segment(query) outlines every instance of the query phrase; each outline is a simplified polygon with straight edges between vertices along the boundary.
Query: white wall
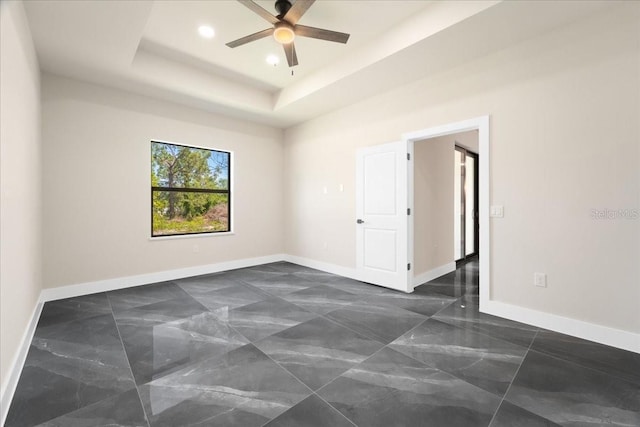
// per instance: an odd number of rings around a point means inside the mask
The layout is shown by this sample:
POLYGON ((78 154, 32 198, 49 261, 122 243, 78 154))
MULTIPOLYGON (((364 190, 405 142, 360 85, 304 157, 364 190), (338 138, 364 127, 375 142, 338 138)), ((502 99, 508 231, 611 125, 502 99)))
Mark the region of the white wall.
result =
POLYGON ((205 265, 240 259, 279 254, 283 251, 282 185, 283 153, 281 130, 231 119, 107 88, 44 74, 42 94, 44 205, 44 287, 48 288, 205 265), (150 240, 150 143, 152 139, 233 151, 233 221, 234 235, 150 240))
POLYGON ((40 86, 38 65, 22 3, 4 0, 0 5, 0 187, 0 354, 3 398, 7 387, 11 368, 17 358, 20 345, 37 303, 41 287, 41 174, 40 111, 40 86))
POLYGON ((454 262, 454 155, 455 135, 449 135, 415 142, 414 148, 414 263, 414 275, 418 275, 454 262))
POLYGON ((592 209, 640 209, 640 22, 638 2, 627 2, 615 8, 447 72, 411 84, 294 127, 285 132, 286 231, 285 250, 290 254, 347 267, 355 267, 354 185, 356 148, 400 139, 402 133, 491 114, 491 202, 505 205, 505 218, 491 220, 491 299, 556 315, 640 334, 640 262, 640 219, 593 220, 592 209), (536 288, 532 282, 534 271, 548 274, 548 288, 536 288), (323 184, 333 189, 336 182, 345 184, 345 192, 322 197, 323 184), (328 240, 328 251, 319 243, 328 240))

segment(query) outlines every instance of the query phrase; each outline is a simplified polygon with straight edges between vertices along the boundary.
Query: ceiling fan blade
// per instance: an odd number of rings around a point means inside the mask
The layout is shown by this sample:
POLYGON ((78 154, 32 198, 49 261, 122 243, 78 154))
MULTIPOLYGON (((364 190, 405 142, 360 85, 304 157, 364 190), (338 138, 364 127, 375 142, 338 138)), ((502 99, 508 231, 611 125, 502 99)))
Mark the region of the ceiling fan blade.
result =
POLYGON ((275 28, 268 28, 270 29, 263 30, 255 33, 230 42, 225 44, 229 47, 234 48, 240 46, 259 39, 267 37, 273 34, 275 28))
POLYGON ((275 24, 279 22, 279 19, 253 1, 249 0, 237 0, 242 4, 272 24, 275 24))
POLYGON ((295 25, 316 0, 296 0, 295 2, 283 18, 285 20, 291 24, 295 25))
POLYGON ((298 65, 297 55, 296 53, 295 46, 293 42, 292 42, 288 44, 283 44, 283 46, 289 67, 293 67, 297 65, 298 65))
POLYGON ((312 27, 305 26, 301 25, 295 25, 295 34, 299 36, 312 38, 325 40, 335 42, 346 44, 350 36, 349 34, 333 31, 312 27))

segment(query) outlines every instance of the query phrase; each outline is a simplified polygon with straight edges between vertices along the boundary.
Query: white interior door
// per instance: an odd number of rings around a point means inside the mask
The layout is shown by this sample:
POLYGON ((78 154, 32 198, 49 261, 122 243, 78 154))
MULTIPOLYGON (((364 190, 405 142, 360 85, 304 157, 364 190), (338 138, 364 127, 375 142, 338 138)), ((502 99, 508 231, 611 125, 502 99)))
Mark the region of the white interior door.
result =
POLYGON ((357 166, 356 190, 357 204, 356 212, 357 242, 357 271, 359 280, 407 292, 411 292, 408 270, 408 206, 407 143, 403 141, 391 143, 360 149, 357 154, 357 166))

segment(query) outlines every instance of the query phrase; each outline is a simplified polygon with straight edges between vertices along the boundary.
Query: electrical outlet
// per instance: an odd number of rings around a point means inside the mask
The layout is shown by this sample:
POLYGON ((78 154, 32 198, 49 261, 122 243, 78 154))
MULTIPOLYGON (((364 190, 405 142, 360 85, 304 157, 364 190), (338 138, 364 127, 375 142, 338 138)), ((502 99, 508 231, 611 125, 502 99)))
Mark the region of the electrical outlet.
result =
POLYGON ((540 287, 547 287, 547 279, 546 274, 542 273, 534 273, 534 285, 540 287))

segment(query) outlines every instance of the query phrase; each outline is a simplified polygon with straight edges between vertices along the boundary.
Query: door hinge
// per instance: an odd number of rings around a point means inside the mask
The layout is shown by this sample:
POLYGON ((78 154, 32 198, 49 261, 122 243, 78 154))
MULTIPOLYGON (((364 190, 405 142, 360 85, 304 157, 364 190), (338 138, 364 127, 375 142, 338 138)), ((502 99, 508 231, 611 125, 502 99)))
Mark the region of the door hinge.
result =
POLYGON ((407 270, 410 271, 411 269, 411 263, 408 263, 407 266, 407 270))
POLYGON ((407 160, 410 160, 410 153, 407 153, 407 160))
POLYGON ((411 210, 409 207, 407 210, 407 215, 411 215, 411 210))

